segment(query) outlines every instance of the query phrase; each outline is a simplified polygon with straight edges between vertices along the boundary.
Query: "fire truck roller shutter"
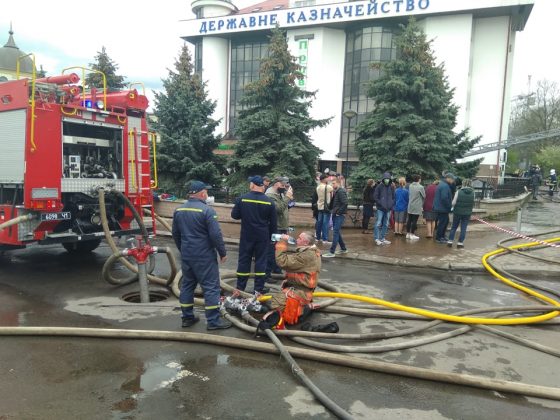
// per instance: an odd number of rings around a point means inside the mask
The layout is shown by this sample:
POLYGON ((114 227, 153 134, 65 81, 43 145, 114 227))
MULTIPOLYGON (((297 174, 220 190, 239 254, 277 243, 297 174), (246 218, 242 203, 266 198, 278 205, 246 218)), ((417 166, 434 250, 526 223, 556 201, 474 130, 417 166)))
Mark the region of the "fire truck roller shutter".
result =
POLYGON ((24 179, 25 157, 25 141, 26 119, 26 109, 15 110, 0 112, 0 183, 23 183, 24 179))

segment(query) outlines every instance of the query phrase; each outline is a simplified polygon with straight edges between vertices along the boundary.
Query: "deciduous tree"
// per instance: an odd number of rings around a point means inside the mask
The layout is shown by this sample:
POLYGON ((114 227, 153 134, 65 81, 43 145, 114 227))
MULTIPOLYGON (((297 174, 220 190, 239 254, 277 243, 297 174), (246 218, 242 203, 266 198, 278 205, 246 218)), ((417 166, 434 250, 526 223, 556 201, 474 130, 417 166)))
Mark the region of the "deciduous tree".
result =
MULTIPOLYGON (((560 128, 560 89, 557 83, 544 79, 537 82, 535 91, 518 97, 512 109, 510 121, 509 136, 513 138, 542 132, 560 128)), ((508 151, 508 172, 519 172, 520 168, 527 169, 530 163, 535 163, 544 156, 537 157, 540 151, 554 145, 558 142, 558 136, 544 140, 512 146, 508 151)))

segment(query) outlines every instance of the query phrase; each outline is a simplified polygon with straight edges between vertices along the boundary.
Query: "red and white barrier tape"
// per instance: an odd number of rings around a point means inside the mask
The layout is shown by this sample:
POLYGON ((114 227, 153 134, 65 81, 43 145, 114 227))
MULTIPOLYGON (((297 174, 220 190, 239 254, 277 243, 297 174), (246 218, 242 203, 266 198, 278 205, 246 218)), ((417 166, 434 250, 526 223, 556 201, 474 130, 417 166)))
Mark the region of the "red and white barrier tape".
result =
POLYGON ((491 227, 492 228, 522 239, 528 240, 532 242, 536 242, 543 245, 555 248, 560 248, 559 244, 545 242, 545 241, 530 237, 508 229, 499 226, 488 222, 482 219, 473 216, 472 219, 479 222, 491 227))

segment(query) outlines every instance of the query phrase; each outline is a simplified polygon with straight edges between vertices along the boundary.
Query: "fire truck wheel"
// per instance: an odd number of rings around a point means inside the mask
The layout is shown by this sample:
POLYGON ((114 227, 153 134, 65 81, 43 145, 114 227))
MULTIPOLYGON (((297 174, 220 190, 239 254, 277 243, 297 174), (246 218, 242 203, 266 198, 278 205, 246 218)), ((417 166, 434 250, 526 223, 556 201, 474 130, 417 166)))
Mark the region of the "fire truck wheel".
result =
POLYGON ((69 243, 62 243, 63 247, 70 253, 88 253, 94 250, 100 245, 101 241, 99 238, 95 240, 88 241, 69 243))

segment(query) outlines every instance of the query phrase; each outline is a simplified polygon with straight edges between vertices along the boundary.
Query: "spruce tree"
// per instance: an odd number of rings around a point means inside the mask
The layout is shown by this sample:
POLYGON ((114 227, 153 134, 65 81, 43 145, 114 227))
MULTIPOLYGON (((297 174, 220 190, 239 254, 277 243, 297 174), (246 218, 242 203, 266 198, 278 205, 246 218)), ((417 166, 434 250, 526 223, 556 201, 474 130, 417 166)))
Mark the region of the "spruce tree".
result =
POLYGON ((445 170, 454 170, 462 176, 471 177, 476 174, 480 161, 467 162, 462 164, 455 162, 460 158, 479 141, 479 137, 470 140, 467 129, 458 133, 454 132, 457 117, 458 107, 452 103, 453 91, 450 87, 442 64, 437 67, 430 43, 416 21, 411 19, 407 26, 401 25, 402 32, 396 38, 397 56, 395 60, 377 65, 381 70, 381 76, 370 83, 367 95, 375 100, 375 108, 357 128, 358 134, 356 145, 359 158, 359 165, 352 175, 353 185, 364 185, 367 178, 378 178, 384 171, 389 171, 393 174, 408 176, 416 174, 431 178, 440 174, 445 170))
MULTIPOLYGON (((118 66, 108 55, 104 46, 101 49, 94 58, 95 62, 90 64, 90 68, 104 73, 106 77, 107 90, 119 90, 125 87, 125 77, 117 74, 118 66)), ((94 87, 98 89, 103 88, 103 79, 101 75, 97 73, 89 73, 86 77, 86 82, 89 87, 94 87)))
POLYGON ((185 191, 185 186, 188 181, 196 179, 213 184, 219 183, 220 170, 223 159, 213 153, 220 143, 220 138, 213 134, 218 122, 210 118, 215 109, 216 103, 208 99, 204 84, 194 72, 191 56, 188 48, 184 44, 174 65, 174 70, 170 70, 167 78, 163 80, 163 86, 164 92, 155 92, 155 114, 156 118, 155 129, 161 134, 161 142, 158 148, 158 174, 161 188, 177 195, 183 195, 185 191))
POLYGON ((245 185, 247 176, 256 174, 283 175, 288 176, 293 184, 304 185, 313 183, 316 164, 321 150, 313 144, 309 136, 310 130, 327 125, 329 119, 312 119, 308 113, 315 94, 301 89, 296 85, 296 81, 304 77, 296 60, 289 52, 285 32, 275 27, 270 38, 269 55, 261 61, 260 79, 245 86, 245 93, 240 102, 244 109, 240 112, 237 128, 234 134, 238 141, 235 146, 235 154, 229 164, 236 171, 228 180, 229 185, 236 186, 245 185))

